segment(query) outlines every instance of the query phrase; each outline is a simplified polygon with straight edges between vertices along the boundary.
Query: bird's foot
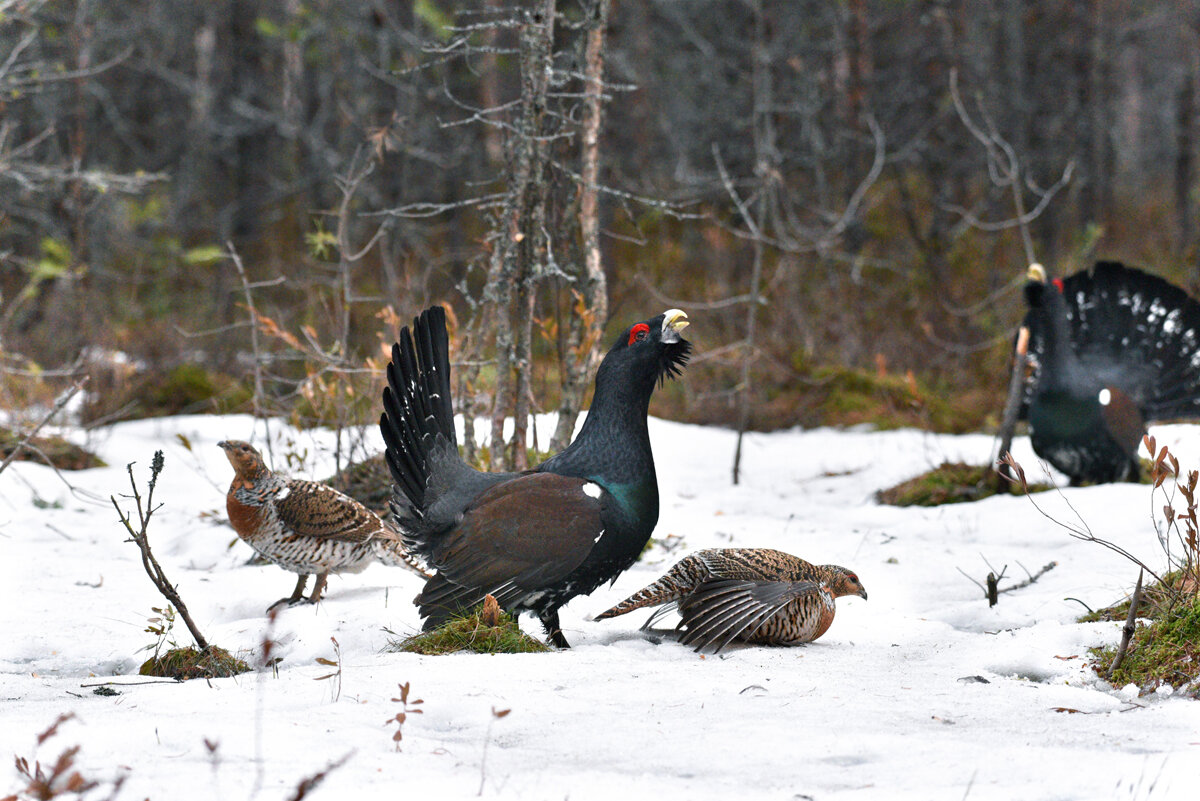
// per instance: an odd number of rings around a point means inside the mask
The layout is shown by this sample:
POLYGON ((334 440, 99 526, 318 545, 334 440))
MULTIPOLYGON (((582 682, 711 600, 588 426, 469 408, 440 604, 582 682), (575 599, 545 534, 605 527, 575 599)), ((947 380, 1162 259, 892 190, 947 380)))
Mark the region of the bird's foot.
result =
POLYGON ((284 608, 288 608, 300 605, 311 605, 317 603, 310 598, 301 596, 300 598, 288 596, 280 599, 267 608, 267 613, 284 608))
POLYGON ((549 644, 560 649, 569 649, 570 646, 562 633, 557 610, 548 612, 538 613, 539 618, 546 632, 549 644))

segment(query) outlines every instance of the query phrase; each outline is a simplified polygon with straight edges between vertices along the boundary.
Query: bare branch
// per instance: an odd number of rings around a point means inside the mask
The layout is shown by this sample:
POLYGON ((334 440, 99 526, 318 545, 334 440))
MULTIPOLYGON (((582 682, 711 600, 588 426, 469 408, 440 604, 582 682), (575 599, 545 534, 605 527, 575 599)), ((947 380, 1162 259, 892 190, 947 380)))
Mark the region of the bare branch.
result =
POLYGON ((52 408, 33 429, 18 442, 0 466, 0 473, 2 473, 16 457, 21 450, 28 447, 28 445, 41 429, 54 417, 59 413, 74 396, 90 379, 85 375, 83 378, 75 382, 71 388, 60 397, 52 408))

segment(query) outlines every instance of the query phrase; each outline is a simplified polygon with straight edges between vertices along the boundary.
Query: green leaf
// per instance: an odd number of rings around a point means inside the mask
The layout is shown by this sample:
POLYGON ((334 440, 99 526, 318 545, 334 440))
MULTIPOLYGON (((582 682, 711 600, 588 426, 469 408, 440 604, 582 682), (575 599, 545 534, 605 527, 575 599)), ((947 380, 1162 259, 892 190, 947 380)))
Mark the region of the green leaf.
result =
POLYGON ((259 16, 255 21, 255 28, 258 33, 265 38, 272 38, 279 37, 281 33, 280 29, 276 23, 269 18, 259 16))
POLYGON ((185 262, 192 265, 211 265, 225 258, 225 252, 221 247, 214 245, 207 245, 190 249, 185 252, 183 257, 185 262))
POLYGON ((450 37, 453 24, 452 18, 444 12, 431 0, 416 0, 413 6, 413 14, 429 27, 438 38, 445 40, 450 37))

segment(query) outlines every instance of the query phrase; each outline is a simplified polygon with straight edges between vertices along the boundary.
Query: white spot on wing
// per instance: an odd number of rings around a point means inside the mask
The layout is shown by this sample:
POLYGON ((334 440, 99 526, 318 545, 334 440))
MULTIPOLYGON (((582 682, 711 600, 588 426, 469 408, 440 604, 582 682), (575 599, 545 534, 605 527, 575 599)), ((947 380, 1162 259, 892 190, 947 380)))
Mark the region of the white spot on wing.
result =
POLYGON ((1099 403, 1103 406, 1107 406, 1111 401, 1111 391, 1107 388, 1101 389, 1098 397, 1099 403))
POLYGON ((582 485, 582 490, 584 494, 592 498, 597 499, 601 497, 602 489, 598 484, 591 482, 587 482, 582 485))
POLYGON ((289 496, 291 491, 289 487, 285 486, 276 494, 275 499, 277 501, 281 501, 289 496))

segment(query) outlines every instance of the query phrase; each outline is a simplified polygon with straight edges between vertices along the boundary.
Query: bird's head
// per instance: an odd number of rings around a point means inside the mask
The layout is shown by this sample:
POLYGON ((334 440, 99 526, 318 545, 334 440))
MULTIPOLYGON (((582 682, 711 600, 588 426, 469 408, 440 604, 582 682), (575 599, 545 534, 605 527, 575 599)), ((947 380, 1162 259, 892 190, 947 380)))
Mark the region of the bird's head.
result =
POLYGON ((1031 308, 1040 308, 1048 304, 1047 285, 1057 290, 1056 295, 1061 295, 1065 289, 1062 280, 1057 278, 1048 281, 1046 270, 1043 266, 1037 263, 1033 263, 1029 267, 1026 274, 1026 281, 1024 292, 1027 303, 1031 308))
POLYGON ((247 442, 234 440, 219 441, 218 446, 222 448, 239 478, 252 478, 267 469, 259 452, 247 442))
POLYGON ((828 589, 835 598, 848 595, 856 595, 866 600, 868 596, 866 591, 855 572, 837 565, 824 565, 823 567, 830 575, 828 589))
POLYGON ((650 319, 635 323, 621 333, 605 358, 603 366, 613 369, 617 367, 652 383, 679 376, 690 357, 692 344, 681 337, 681 331, 689 324, 683 311, 676 309, 671 309, 650 319))

